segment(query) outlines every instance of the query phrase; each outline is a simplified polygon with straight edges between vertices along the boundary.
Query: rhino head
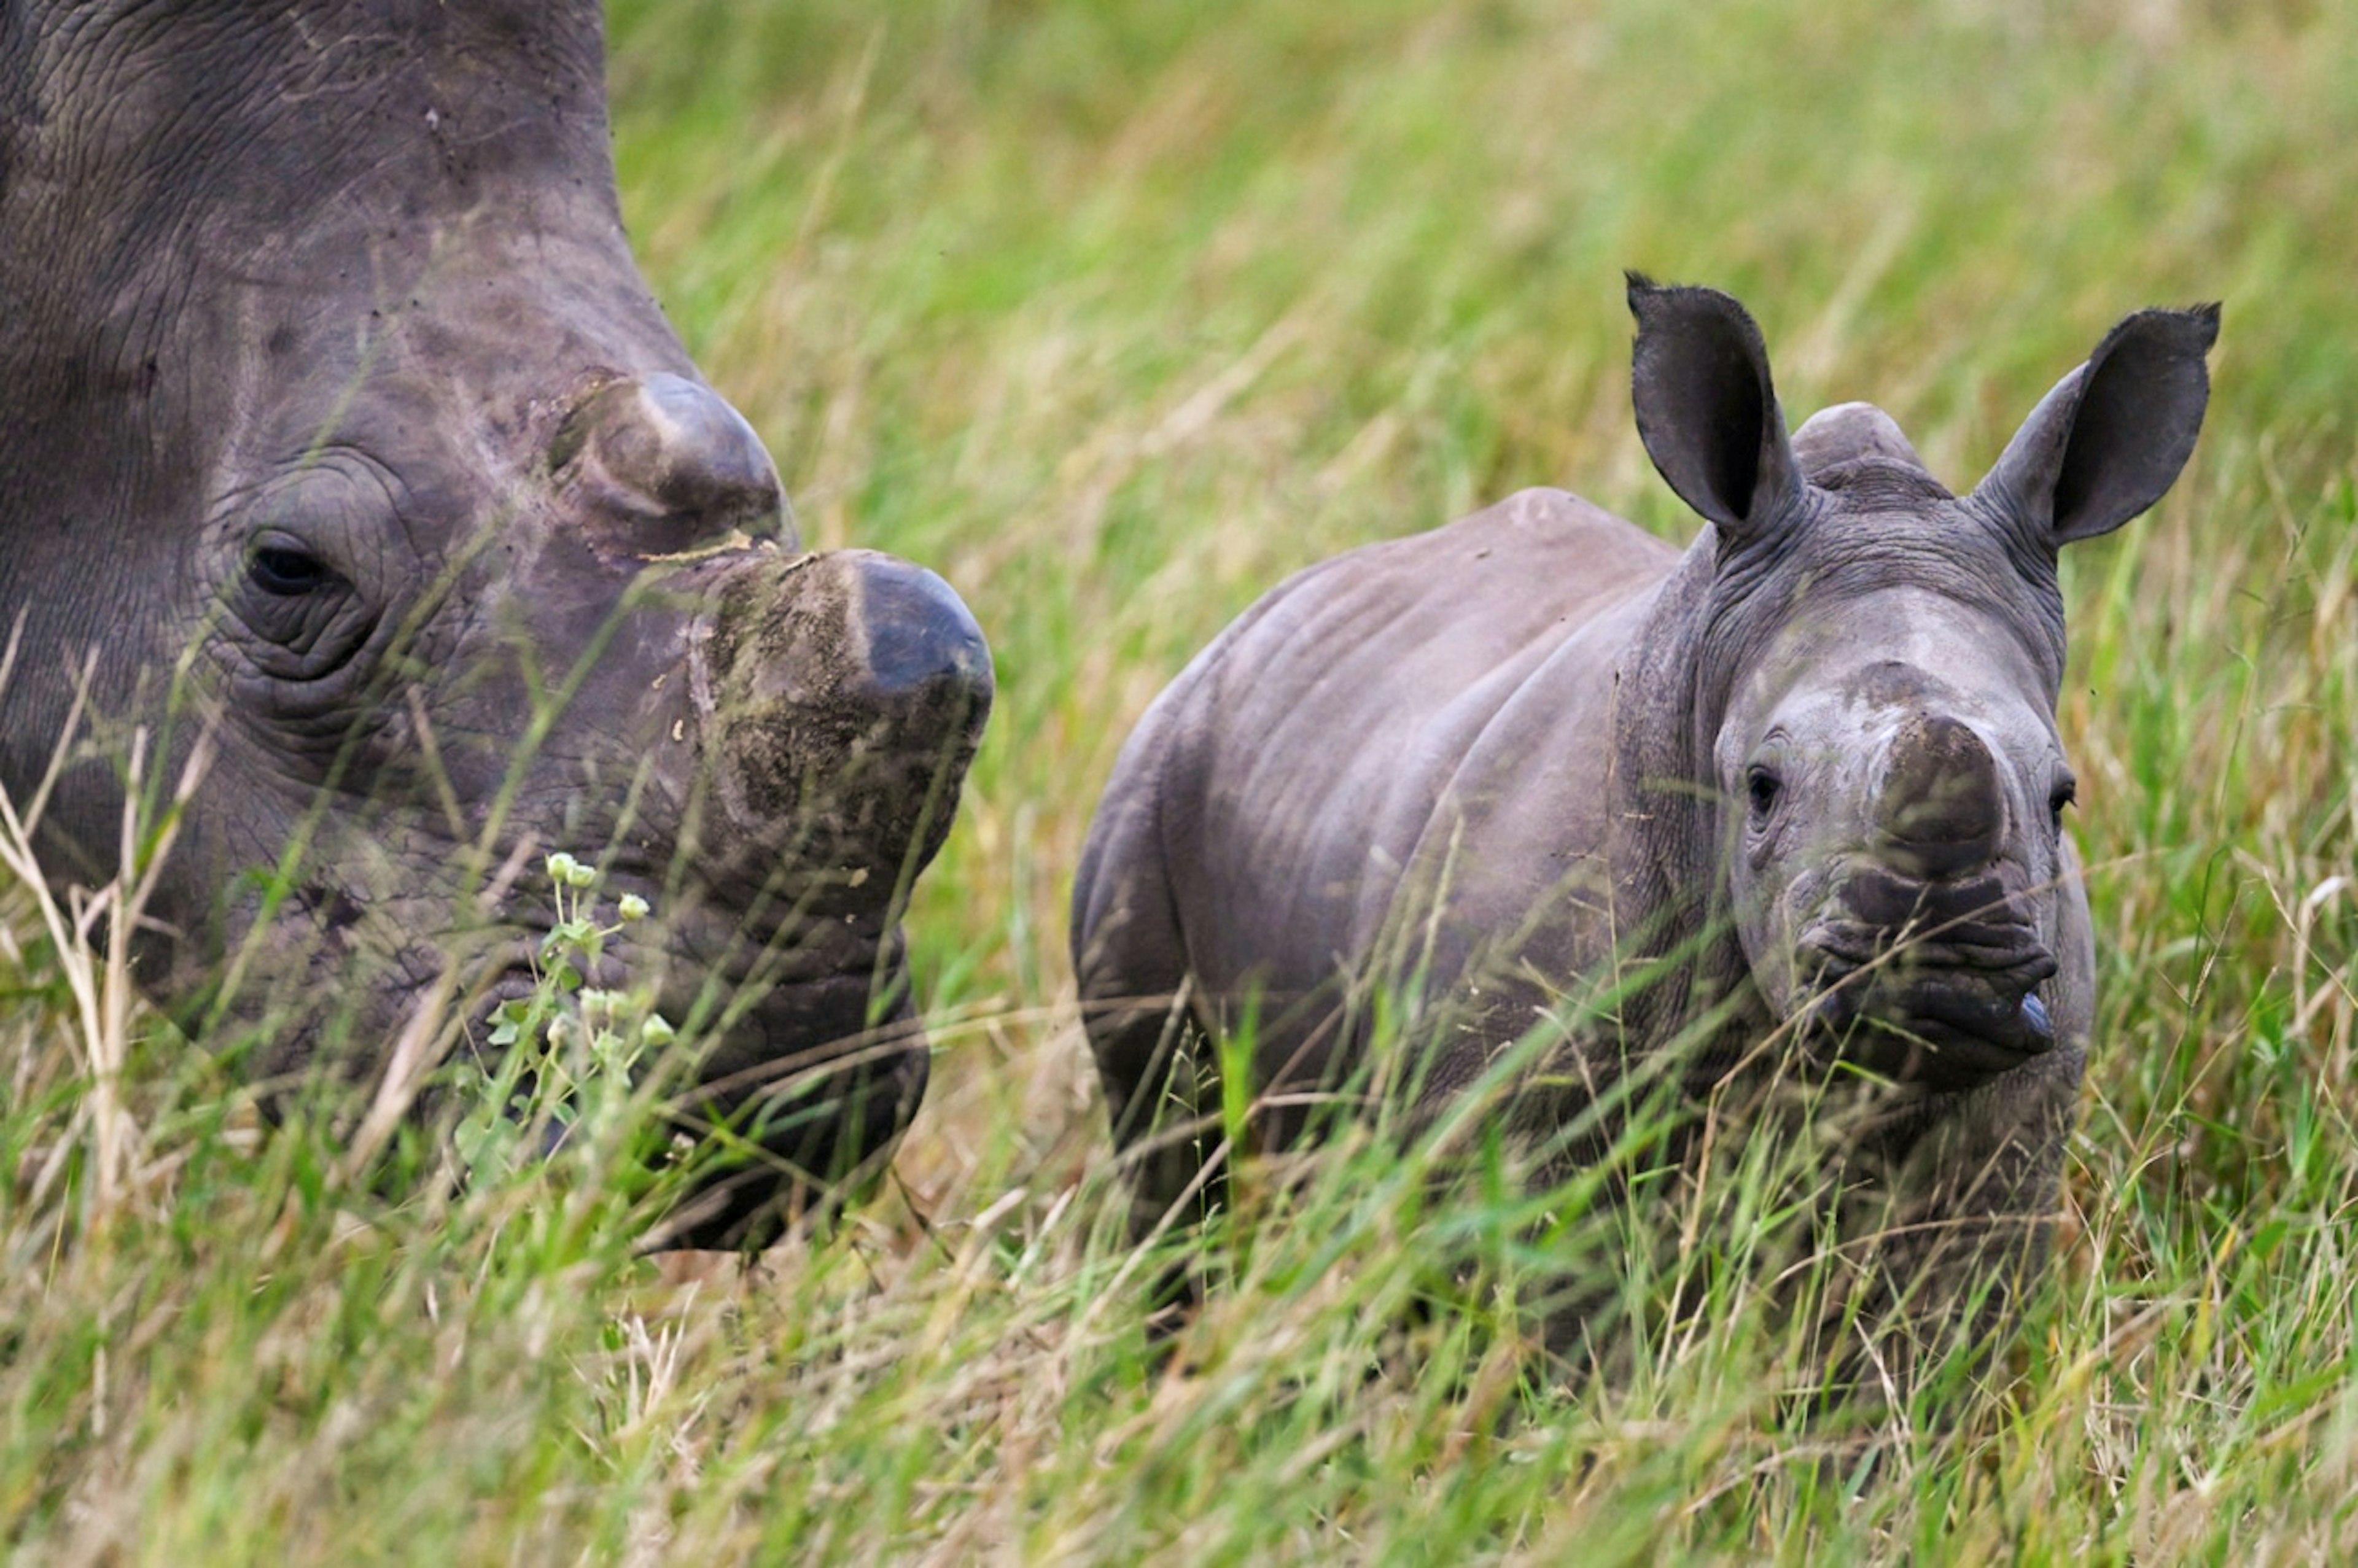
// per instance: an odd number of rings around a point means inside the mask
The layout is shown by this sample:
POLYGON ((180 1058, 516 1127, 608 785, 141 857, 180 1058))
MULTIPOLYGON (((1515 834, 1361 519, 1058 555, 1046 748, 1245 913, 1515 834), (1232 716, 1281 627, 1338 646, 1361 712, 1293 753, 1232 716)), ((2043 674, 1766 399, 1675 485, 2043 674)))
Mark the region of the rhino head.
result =
MULTIPOLYGON (((891 1149, 925 1085, 927 1049, 914 1022, 899 924, 910 882, 939 847, 993 694, 989 652, 958 597, 930 571, 871 552, 803 553, 773 460, 748 423, 702 380, 634 269, 615 201, 596 0, 327 0, 295 7, 106 3, 0 16, 0 628, 18 654, 0 697, 0 784, 27 801, 79 710, 103 740, 168 735, 168 781, 204 736, 211 752, 147 903, 135 972, 154 997, 271 1082, 317 1072, 381 1079, 397 1040, 438 1011, 475 1020, 529 989, 554 913, 540 858, 561 849, 600 864, 599 924, 632 896, 655 914, 622 932, 592 982, 642 984, 709 1050, 678 1075, 687 1120, 731 1122, 744 1157, 711 1187, 682 1240, 744 1239, 826 1181, 891 1149)), ((125 784, 102 744, 59 775, 41 826, 53 877, 97 883, 114 874, 125 784)))
POLYGON ((1694 773, 1714 809, 1701 814, 1725 881, 1720 892, 1751 982, 1774 1022, 1790 1023, 1813 1050, 1938 1089, 1967 1088, 2085 1036, 2091 1024, 2091 947, 2084 898, 2063 817, 2077 791, 2054 718, 2066 647, 2056 559, 2061 546, 2111 532, 2159 500, 2191 452, 2205 409, 2217 308, 2130 316, 2040 403, 1978 488, 1957 497, 1932 477, 1890 417, 1862 403, 1826 409, 1788 439, 1759 330, 1734 299, 1703 288, 1656 288, 1634 278, 1636 411, 1642 440, 1663 479, 1716 530, 1695 615, 1694 773))

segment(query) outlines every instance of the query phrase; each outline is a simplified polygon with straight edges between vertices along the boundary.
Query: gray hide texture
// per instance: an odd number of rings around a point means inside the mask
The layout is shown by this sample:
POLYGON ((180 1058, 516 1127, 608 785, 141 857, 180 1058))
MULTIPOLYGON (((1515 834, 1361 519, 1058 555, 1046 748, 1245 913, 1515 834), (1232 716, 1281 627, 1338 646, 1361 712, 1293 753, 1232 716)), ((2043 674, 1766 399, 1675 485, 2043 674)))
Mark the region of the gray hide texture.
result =
POLYGON ((1121 755, 1089 836, 1075 890, 1073 944, 1087 1027, 1134 1193, 1138 1231, 1219 1193, 1192 1108, 1218 1105, 1210 1037, 1254 1014, 1253 1092, 1296 1101, 1256 1116, 1255 1141, 1283 1147, 1313 1129, 1308 1090, 1362 1108, 1381 1095, 1426 1125, 1520 1041, 1528 1054, 1493 1117, 1561 1177, 1609 1145, 1633 1075, 1650 1074, 1701 1107, 1746 1074, 1820 1085, 1854 1117, 1844 1204, 1877 1233, 1884 1292, 1996 1287, 2040 1253, 2093 1019, 2092 926, 2062 813, 2074 789, 2053 720, 2065 650, 2057 549, 2120 525, 2160 498, 2191 451, 2205 407, 2216 308, 2132 315, 2040 404, 1978 489, 1956 497, 1930 475, 1889 417, 1860 403, 1825 410, 1789 440, 1758 328, 1726 295, 1631 279, 1636 423, 1660 473, 1708 525, 1683 552, 1563 492, 1532 489, 1443 529, 1360 549, 1305 570, 1270 593, 1194 661, 1150 708, 1121 755), (1384 1053, 1370 1057, 1371 996, 1390 989, 1407 1021, 1384 1053))
POLYGON ((611 948, 603 983, 644 983, 713 1049, 679 1077, 686 1124, 727 1119, 750 1142, 670 1228, 675 1240, 740 1242, 889 1152, 923 1093, 928 1055, 908 1000, 899 916, 910 881, 938 849, 992 695, 989 652, 957 596, 928 571, 867 551, 802 555, 773 461, 748 423, 702 381, 633 266, 616 207, 596 0, 319 0, 268 7, 216 0, 8 1, 0 5, 0 626, 16 654, 0 704, 0 784, 27 805, 59 744, 86 666, 88 707, 40 826, 51 880, 98 886, 115 874, 124 757, 144 729, 149 775, 168 789, 201 743, 211 754, 135 944, 137 979, 189 1027, 270 1085, 321 1072, 370 1083, 411 1019, 449 999, 464 1019, 523 992, 553 907, 540 857, 561 848, 603 866, 599 919, 634 892, 657 910, 611 948))

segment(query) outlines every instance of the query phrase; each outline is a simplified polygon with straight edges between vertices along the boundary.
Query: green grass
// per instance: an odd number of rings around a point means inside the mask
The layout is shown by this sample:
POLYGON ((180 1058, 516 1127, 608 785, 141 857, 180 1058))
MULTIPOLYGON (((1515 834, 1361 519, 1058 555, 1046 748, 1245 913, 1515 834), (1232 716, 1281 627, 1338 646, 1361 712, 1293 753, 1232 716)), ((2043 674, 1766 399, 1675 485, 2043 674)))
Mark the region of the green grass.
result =
POLYGON ((617 154, 640 259, 690 349, 772 442, 816 546, 871 545, 931 564, 958 587, 993 641, 1001 696, 955 834, 914 913, 917 969, 939 1048, 935 1088, 886 1193, 828 1246, 774 1253, 753 1272, 632 1259, 633 1206, 581 1166, 450 1193, 356 1175, 324 1119, 260 1138, 234 1087, 156 1024, 93 1043, 24 888, 0 892, 0 1523, 28 1560, 67 1562, 1869 1562, 2313 1563, 2358 1550, 2358 364, 2346 331, 2358 213, 2358 14, 2299 0, 1974 0, 1793 6, 1471 0, 1176 5, 624 2, 612 17, 617 154), (1166 1364, 1145 1346, 1064 951, 1064 898, 1095 796, 1134 717, 1195 649, 1282 574, 1349 545, 1429 526, 1527 483, 1563 484, 1676 537, 1692 527, 1646 465, 1628 413, 1622 266, 1733 288, 1762 319, 1789 410, 1874 397, 1953 484, 1975 479, 2035 399, 2131 308, 2224 298, 2213 406, 2193 465, 2156 514, 2069 558, 2074 656, 2064 708, 2102 947, 2103 1011, 2057 1265, 2007 1363, 2019 1378, 1952 1432, 1900 1415, 1872 1485, 1776 1397, 1793 1357, 1736 1264, 1696 1263, 1704 1308, 1645 1316, 1626 1377, 1559 1390, 1516 1356, 1517 1210, 1502 1187, 1444 1201, 1379 1146, 1249 1186, 1222 1254, 1229 1278, 1166 1364))

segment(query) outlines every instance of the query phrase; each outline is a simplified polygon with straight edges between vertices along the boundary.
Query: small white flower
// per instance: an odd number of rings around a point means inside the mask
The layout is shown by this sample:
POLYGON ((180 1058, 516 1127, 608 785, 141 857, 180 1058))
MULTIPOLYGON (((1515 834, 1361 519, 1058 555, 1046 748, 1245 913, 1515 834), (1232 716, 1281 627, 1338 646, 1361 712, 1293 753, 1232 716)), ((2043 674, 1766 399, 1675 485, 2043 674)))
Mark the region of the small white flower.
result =
POLYGON ((619 902, 619 914, 621 920, 626 923, 635 922, 644 918, 650 912, 650 905, 644 898, 635 893, 625 893, 619 902))

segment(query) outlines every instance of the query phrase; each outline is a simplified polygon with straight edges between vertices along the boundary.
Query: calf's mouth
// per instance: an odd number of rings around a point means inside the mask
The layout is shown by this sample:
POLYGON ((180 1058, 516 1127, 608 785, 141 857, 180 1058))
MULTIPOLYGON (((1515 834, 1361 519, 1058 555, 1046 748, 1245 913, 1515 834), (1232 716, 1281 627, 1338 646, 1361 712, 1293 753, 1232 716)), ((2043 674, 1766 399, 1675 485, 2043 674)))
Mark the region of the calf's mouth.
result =
POLYGON ((2055 1048, 2053 1014, 2040 990, 2057 973, 2057 962, 2024 906, 1991 875, 1945 888, 1873 871, 1850 878, 1838 903, 1812 925, 1799 944, 1804 1044, 1814 1054, 1860 1066, 1879 1076, 1939 1090, 1969 1089, 2055 1048))

